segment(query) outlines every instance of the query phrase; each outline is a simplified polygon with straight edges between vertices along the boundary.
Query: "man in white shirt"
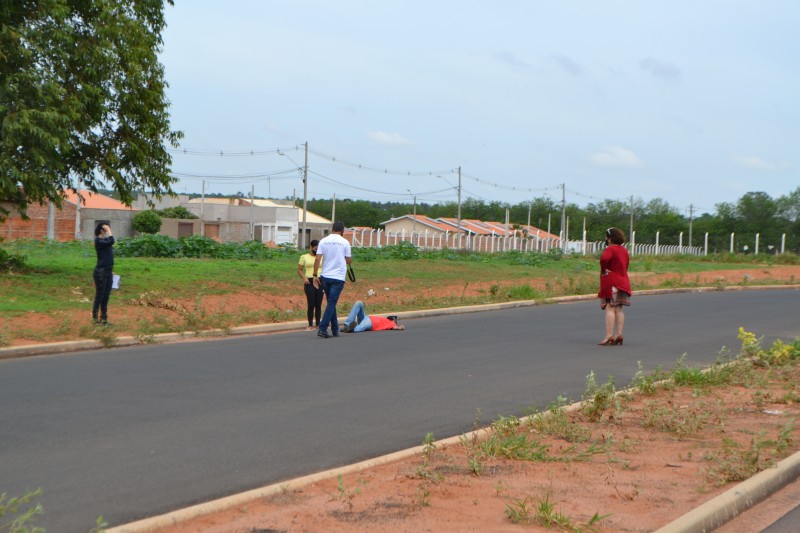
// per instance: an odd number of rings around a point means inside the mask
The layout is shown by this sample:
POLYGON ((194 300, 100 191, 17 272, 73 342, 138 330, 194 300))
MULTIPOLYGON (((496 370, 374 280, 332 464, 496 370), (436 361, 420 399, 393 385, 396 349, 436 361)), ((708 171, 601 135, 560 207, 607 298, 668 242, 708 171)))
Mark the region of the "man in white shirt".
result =
POLYGON ((343 237, 344 225, 342 221, 336 221, 333 225, 331 234, 319 241, 313 272, 314 276, 313 281, 316 287, 321 287, 326 297, 326 307, 319 324, 318 336, 324 338, 332 336, 339 337, 339 328, 336 307, 340 295, 344 287, 347 271, 347 266, 352 263, 350 243, 343 237), (331 335, 327 331, 329 323, 331 327, 331 335), (318 271, 322 262, 322 272, 318 271))

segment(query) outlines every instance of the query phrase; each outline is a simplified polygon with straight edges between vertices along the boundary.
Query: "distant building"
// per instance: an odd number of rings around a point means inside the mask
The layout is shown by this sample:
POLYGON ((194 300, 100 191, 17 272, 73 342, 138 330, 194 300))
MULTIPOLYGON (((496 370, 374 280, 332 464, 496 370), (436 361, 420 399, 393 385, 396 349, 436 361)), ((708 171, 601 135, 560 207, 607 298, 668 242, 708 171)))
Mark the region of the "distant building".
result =
POLYGON ((456 228, 449 225, 438 220, 435 220, 423 215, 416 215, 410 214, 397 217, 381 223, 387 233, 405 233, 410 235, 414 232, 421 234, 427 233, 431 236, 436 236, 447 233, 456 233, 456 228))
MULTIPOLYGON (((160 200, 150 198, 157 210, 173 207, 181 206, 200 218, 198 220, 164 219, 162 229, 159 233, 173 237, 182 237, 193 234, 198 234, 224 242, 242 242, 253 239, 261 242, 286 243, 299 246, 302 222, 303 210, 288 202, 265 199, 255 199, 251 202, 249 198, 236 197, 226 198, 213 197, 199 198, 190 198, 184 194, 176 197, 165 197, 160 200)), ((313 213, 306 212, 306 243, 315 238, 319 239, 329 233, 332 222, 313 213)), ((141 208, 146 208, 146 198, 140 198, 135 205, 141 208)))

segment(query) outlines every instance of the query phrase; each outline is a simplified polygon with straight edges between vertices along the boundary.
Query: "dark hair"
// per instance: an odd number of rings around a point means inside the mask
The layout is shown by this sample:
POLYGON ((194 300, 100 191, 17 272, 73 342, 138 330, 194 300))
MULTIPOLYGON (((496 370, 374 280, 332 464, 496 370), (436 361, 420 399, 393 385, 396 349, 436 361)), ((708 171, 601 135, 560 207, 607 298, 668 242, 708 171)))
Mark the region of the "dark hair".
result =
POLYGON ((607 229, 605 233, 605 238, 610 239, 613 244, 621 245, 625 243, 626 241, 625 235, 623 231, 617 228, 613 227, 607 229))
POLYGON ((104 223, 100 222, 102 223, 98 223, 95 229, 95 236, 99 236, 103 231, 103 229, 104 223))
POLYGON ((316 246, 318 246, 319 242, 318 240, 314 239, 315 240, 311 240, 309 244, 309 248, 316 246))
POLYGON ((332 230, 334 232, 343 232, 345 228, 344 223, 341 221, 336 221, 333 223, 332 230))

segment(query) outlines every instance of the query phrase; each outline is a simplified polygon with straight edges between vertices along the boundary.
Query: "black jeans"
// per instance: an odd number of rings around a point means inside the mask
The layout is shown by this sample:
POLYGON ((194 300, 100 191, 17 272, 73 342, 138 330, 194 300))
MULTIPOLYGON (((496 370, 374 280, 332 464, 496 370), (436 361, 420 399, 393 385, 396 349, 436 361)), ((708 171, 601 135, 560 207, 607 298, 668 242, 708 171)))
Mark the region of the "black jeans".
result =
POLYGON ((307 301, 307 317, 309 326, 319 325, 322 310, 323 292, 321 288, 316 288, 313 284, 313 278, 308 278, 309 283, 304 285, 304 289, 307 301))
POLYGON ((111 269, 97 268, 93 269, 93 277, 96 290, 92 311, 92 318, 98 319, 98 309, 101 314, 100 316, 101 320, 107 320, 107 309, 113 282, 113 273, 111 269))

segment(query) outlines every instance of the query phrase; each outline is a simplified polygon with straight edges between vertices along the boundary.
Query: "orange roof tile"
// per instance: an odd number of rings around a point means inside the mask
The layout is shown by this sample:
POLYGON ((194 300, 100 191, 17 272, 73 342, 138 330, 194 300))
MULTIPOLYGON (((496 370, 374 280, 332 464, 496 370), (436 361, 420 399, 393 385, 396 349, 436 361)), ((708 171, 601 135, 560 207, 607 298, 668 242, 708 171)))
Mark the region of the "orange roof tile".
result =
MULTIPOLYGON (((98 209, 127 210, 134 211, 138 209, 126 206, 118 200, 98 193, 93 193, 87 190, 79 190, 82 199, 80 204, 82 208, 98 209)), ((65 200, 76 205, 78 204, 78 195, 72 191, 66 191, 64 195, 65 200)))

